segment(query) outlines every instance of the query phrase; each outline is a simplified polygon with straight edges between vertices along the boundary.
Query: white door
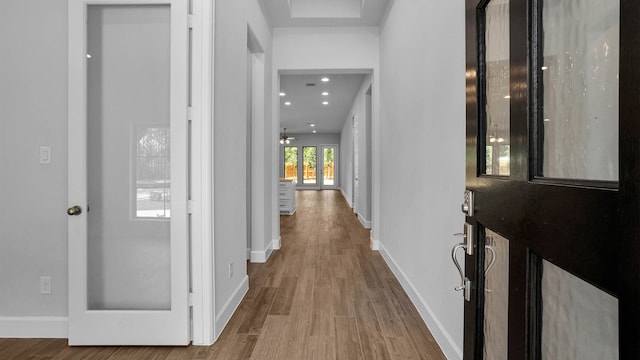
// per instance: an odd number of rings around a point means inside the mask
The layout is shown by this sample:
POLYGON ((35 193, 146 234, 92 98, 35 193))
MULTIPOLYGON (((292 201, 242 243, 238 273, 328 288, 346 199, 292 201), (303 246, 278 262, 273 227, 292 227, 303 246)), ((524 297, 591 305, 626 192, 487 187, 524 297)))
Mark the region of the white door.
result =
POLYGON ((338 181, 337 172, 338 164, 337 149, 337 145, 321 145, 321 150, 322 164, 319 168, 322 189, 337 189, 337 179, 338 181))
POLYGON ((187 0, 69 0, 69 129, 68 133, 69 255, 69 345, 185 345, 189 343, 187 191, 187 121, 188 47, 187 0))

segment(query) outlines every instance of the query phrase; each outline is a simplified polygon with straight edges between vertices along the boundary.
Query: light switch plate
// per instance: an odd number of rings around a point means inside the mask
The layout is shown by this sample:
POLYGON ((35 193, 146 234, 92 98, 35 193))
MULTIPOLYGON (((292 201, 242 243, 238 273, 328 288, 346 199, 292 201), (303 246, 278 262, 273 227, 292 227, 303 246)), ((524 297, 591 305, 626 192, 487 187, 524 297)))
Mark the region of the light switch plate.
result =
POLYGON ((39 154, 39 158, 40 164, 51 164, 51 147, 49 146, 41 146, 40 149, 39 154))

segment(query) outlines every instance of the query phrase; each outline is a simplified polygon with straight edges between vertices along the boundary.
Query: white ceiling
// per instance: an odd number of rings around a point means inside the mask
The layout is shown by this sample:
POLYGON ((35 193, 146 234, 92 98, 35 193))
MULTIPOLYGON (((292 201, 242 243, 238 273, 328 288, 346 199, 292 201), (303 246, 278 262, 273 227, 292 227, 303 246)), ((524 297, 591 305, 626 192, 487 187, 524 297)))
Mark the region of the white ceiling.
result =
POLYGON ((353 105, 356 96, 364 79, 365 74, 337 74, 284 74, 280 76, 280 90, 287 95, 280 97, 280 130, 282 134, 282 128, 287 128, 287 134, 297 134, 312 133, 313 129, 320 133, 340 133, 353 105), (321 78, 326 76, 331 81, 322 83, 321 78), (329 92, 328 96, 321 95, 324 91, 329 92), (329 105, 323 105, 322 101, 328 101, 329 105), (287 101, 291 102, 290 106, 284 105, 287 101), (310 127, 311 122, 316 127, 310 127), (316 86, 308 86, 312 83, 316 86))
POLYGON ((259 0, 270 22, 272 27, 298 27, 321 26, 378 26, 386 10, 389 0, 259 0))
MULTIPOLYGON (((281 90, 287 93, 286 97, 280 99, 280 132, 287 128, 287 134, 296 134, 311 133, 314 129, 321 133, 340 133, 364 78, 364 74, 327 73, 320 74, 316 70, 305 74, 291 74, 281 75, 281 90), (325 84, 320 81, 321 75, 328 75, 332 80, 325 84), (325 90, 331 94, 325 99, 320 93, 325 90), (284 101, 292 101, 292 106, 284 106, 284 101), (316 87, 307 87, 306 83, 315 83, 316 87), (324 100, 329 101, 328 107, 321 104, 324 100), (315 128, 310 127, 308 123, 317 124, 315 128)), ((392 0, 259 0, 265 14, 272 27, 318 27, 341 26, 379 26, 389 4, 392 0)))

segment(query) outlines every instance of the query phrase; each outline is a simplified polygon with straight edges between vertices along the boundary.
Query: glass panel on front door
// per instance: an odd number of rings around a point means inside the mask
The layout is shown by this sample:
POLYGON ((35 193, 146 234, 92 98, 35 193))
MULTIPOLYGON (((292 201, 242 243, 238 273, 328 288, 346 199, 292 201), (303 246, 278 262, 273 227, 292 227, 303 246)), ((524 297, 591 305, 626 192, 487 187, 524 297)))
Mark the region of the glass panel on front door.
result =
POLYGON ((542 57, 539 72, 543 89, 543 100, 538 121, 542 123, 538 129, 543 140, 537 153, 543 153, 537 175, 551 178, 618 181, 618 121, 620 30, 620 0, 565 1, 543 0, 542 5, 542 57))
POLYGON ((87 304, 89 310, 171 310, 171 267, 170 224, 169 215, 171 183, 169 173, 170 85, 170 5, 89 5, 87 12, 87 158, 88 194, 87 224, 88 228, 87 261, 87 304))
POLYGON ((609 360, 618 359, 618 302, 616 298, 597 288, 547 261, 542 261, 541 298, 542 318, 541 351, 541 359, 588 359, 609 360))
POLYGON ((509 89, 510 85, 509 38, 509 2, 505 0, 491 0, 485 8, 485 28, 484 41, 485 53, 484 64, 486 77, 485 82, 485 101, 484 116, 485 146, 485 166, 484 173, 488 175, 495 175, 508 176, 510 172, 510 94, 509 89))
POLYGON ((508 325, 509 283, 509 241, 496 233, 486 229, 485 251, 485 259, 484 314, 484 345, 483 349, 484 359, 500 360, 508 358, 508 325))

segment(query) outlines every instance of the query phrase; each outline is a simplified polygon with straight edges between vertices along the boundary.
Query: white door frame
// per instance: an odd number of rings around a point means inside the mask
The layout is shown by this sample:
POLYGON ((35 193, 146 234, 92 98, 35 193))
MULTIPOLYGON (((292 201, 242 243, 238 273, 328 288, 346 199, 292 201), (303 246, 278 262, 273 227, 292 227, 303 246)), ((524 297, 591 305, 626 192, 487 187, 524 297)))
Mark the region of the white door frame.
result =
MULTIPOLYGON (((192 95, 189 114, 192 124, 192 134, 199 134, 191 137, 191 198, 200 201, 190 201, 189 206, 191 217, 191 262, 190 266, 191 286, 188 300, 192 307, 191 339, 194 345, 212 345, 219 335, 215 330, 214 293, 213 219, 213 134, 214 34, 215 0, 192 0, 193 13, 191 17, 192 37, 191 61, 192 71, 191 91, 192 95)), ((69 67, 69 118, 84 119, 86 106, 77 106, 76 101, 86 101, 83 85, 73 81, 71 71, 84 71, 84 48, 80 57, 71 54, 71 44, 78 42, 83 44, 84 30, 75 28, 71 23, 71 18, 79 16, 72 5, 83 0, 69 0, 69 42, 70 46, 69 67)), ((105 3, 162 3, 167 1, 159 0, 105 1, 94 0, 85 0, 84 3, 98 4, 105 3)), ((78 160, 82 161, 85 155, 83 151, 77 151, 73 144, 69 144, 69 162, 78 160)), ((75 276, 78 272, 69 261, 69 277, 75 276)), ((69 318, 73 317, 71 310, 73 301, 70 287, 69 292, 69 318)), ((69 131, 82 132, 85 126, 78 128, 73 126, 69 131)))
POLYGON ((215 286, 213 246, 213 204, 214 200, 213 181, 214 169, 213 164, 214 152, 213 120, 214 106, 213 102, 214 92, 214 34, 215 0, 192 0, 192 33, 191 126, 191 200, 191 210, 191 281, 192 321, 192 345, 212 345, 219 335, 214 327, 216 315, 214 311, 215 307, 215 286))

